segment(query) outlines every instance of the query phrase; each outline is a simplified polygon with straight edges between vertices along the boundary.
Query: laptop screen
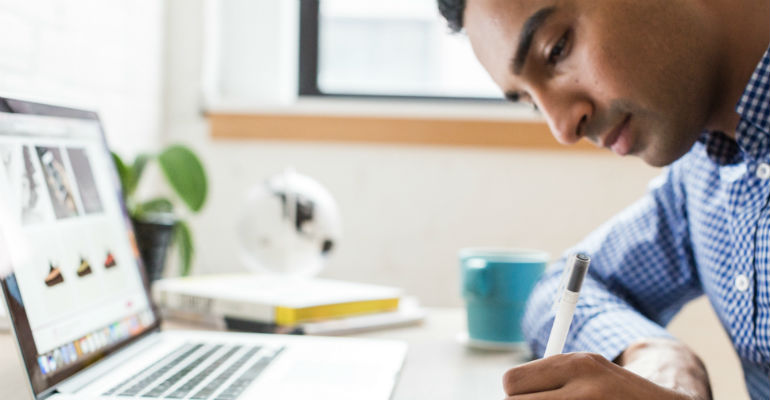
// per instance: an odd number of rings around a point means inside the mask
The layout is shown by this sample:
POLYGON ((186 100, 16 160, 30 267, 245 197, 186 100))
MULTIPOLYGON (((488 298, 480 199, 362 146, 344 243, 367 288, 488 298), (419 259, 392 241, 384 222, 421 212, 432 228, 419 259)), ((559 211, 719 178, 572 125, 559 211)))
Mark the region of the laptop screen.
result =
POLYGON ((33 390, 39 394, 158 325, 158 320, 151 307, 145 278, 128 216, 122 202, 119 181, 97 117, 92 113, 10 100, 0 98, 0 280, 33 390))

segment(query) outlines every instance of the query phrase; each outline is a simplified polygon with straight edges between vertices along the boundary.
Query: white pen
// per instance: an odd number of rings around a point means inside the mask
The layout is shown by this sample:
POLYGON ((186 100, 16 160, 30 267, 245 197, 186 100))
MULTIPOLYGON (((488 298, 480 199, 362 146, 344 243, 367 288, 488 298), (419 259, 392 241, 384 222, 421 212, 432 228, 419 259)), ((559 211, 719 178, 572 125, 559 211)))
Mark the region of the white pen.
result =
POLYGON ((561 295, 558 301, 556 314, 544 355, 545 358, 562 352, 578 300, 581 287, 590 263, 590 256, 580 253, 570 258, 563 272, 562 282, 566 282, 562 289, 560 286, 561 295))

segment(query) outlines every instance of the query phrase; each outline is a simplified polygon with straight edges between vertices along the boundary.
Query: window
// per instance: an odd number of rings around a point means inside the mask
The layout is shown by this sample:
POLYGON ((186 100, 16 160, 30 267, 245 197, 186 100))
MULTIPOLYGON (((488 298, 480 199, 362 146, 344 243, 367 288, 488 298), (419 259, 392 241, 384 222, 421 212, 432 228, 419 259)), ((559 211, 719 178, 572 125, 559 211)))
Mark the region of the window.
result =
POLYGON ((436 0, 391 0, 377 3, 357 0, 300 0, 299 95, 364 96, 410 98, 446 98, 496 100, 502 99, 501 92, 475 58, 466 35, 449 33, 444 20, 437 11, 436 0))

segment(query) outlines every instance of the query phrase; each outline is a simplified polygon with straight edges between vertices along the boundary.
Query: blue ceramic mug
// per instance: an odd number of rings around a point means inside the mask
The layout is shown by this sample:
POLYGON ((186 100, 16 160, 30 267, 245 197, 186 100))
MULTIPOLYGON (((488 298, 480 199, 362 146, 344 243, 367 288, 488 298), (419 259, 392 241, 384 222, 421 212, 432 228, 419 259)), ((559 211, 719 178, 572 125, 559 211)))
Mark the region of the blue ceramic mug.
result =
POLYGON ((475 341, 501 343, 520 343, 525 341, 521 327, 521 320, 523 316, 526 302, 533 288, 541 276, 549 260, 547 252, 536 250, 509 248, 466 248, 459 252, 462 294, 466 304, 468 333, 469 339, 475 341))

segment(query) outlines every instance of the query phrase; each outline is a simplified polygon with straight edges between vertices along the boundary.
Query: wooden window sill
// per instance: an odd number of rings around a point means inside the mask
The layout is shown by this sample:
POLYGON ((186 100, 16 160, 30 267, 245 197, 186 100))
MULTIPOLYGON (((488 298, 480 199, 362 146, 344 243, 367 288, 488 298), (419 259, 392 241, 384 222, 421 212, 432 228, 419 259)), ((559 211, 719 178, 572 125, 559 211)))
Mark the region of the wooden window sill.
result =
POLYGON ((376 107, 357 108, 349 106, 331 110, 305 104, 300 107, 264 109, 228 109, 213 110, 206 113, 210 124, 211 136, 215 139, 300 141, 425 145, 562 150, 579 150, 596 151, 596 147, 584 141, 574 146, 562 146, 552 137, 546 123, 529 112, 503 113, 499 110, 509 110, 496 105, 483 107, 487 114, 475 116, 473 112, 453 112, 452 107, 431 108, 430 106, 419 112, 407 112, 395 111, 386 104, 376 107))

